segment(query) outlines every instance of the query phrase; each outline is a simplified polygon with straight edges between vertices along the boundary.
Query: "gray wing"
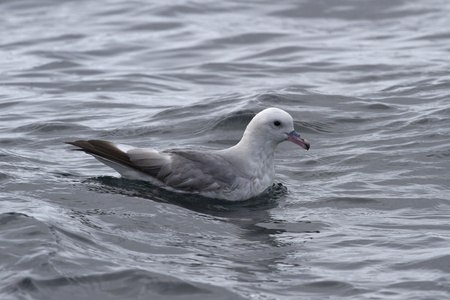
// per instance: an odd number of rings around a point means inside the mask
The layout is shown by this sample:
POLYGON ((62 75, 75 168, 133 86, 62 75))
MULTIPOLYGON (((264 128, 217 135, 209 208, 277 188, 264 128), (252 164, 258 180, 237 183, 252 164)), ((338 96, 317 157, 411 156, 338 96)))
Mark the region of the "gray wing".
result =
POLYGON ((198 191, 211 191, 225 189, 233 189, 236 185, 241 174, 225 159, 214 151, 202 151, 188 150, 184 151, 178 150, 164 151, 171 156, 171 163, 164 166, 159 172, 157 178, 165 183, 165 184, 174 188, 191 192, 198 191))
POLYGON ((238 170, 231 165, 226 159, 214 151, 178 150, 169 150, 161 152, 151 149, 144 149, 134 148, 127 151, 119 149, 119 147, 113 143, 107 141, 97 140, 81 140, 67 143, 81 148, 76 150, 83 151, 94 156, 118 171, 122 174, 126 173, 126 169, 134 169, 150 176, 158 180, 164 184, 172 188, 189 192, 210 191, 225 189, 232 189, 238 184, 238 178, 243 177, 238 170))

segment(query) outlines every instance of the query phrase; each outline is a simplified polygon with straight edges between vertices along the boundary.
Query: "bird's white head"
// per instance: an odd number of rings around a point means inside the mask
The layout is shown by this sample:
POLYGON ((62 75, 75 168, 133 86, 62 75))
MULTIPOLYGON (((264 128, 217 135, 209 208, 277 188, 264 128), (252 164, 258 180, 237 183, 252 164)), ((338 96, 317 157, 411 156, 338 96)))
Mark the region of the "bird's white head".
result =
POLYGON ((256 115, 248 125, 243 138, 272 144, 274 148, 280 143, 288 140, 298 145, 307 150, 311 147, 308 141, 300 137, 300 135, 295 131, 293 119, 289 113, 277 108, 267 108, 256 115))

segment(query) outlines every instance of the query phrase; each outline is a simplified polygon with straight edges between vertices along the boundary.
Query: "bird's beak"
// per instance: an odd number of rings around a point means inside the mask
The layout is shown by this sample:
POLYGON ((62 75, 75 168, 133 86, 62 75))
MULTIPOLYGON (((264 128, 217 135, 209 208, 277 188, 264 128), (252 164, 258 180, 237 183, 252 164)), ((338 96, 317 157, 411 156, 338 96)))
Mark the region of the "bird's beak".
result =
POLYGON ((288 134, 288 140, 300 146, 304 149, 309 150, 310 146, 310 143, 305 139, 301 138, 299 134, 294 130, 289 133, 288 134))

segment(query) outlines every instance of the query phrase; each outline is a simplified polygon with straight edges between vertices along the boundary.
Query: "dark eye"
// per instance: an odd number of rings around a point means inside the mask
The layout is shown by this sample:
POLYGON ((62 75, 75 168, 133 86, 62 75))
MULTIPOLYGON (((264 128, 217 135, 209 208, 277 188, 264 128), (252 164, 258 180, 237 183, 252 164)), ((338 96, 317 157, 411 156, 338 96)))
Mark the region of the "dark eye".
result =
POLYGON ((273 124, 278 127, 279 126, 282 124, 278 121, 275 121, 273 124))

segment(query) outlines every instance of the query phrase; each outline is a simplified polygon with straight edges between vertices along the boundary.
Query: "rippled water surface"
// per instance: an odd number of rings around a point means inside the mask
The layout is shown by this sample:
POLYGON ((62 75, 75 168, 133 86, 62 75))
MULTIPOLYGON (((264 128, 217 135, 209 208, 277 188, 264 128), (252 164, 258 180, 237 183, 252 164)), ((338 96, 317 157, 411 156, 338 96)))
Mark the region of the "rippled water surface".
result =
POLYGON ((0 2, 0 196, 0 299, 450 299, 450 1, 391 1, 311 0, 295 1, 91 1, 13 0, 0 2), (121 179, 113 170, 82 153, 70 151, 63 141, 85 138, 109 140, 141 147, 168 148, 190 146, 222 148, 236 144, 252 115, 271 105, 284 109, 293 115, 297 129, 313 146, 308 152, 285 142, 278 147, 275 187, 262 196, 244 202, 230 203, 170 193, 137 181, 121 179))

